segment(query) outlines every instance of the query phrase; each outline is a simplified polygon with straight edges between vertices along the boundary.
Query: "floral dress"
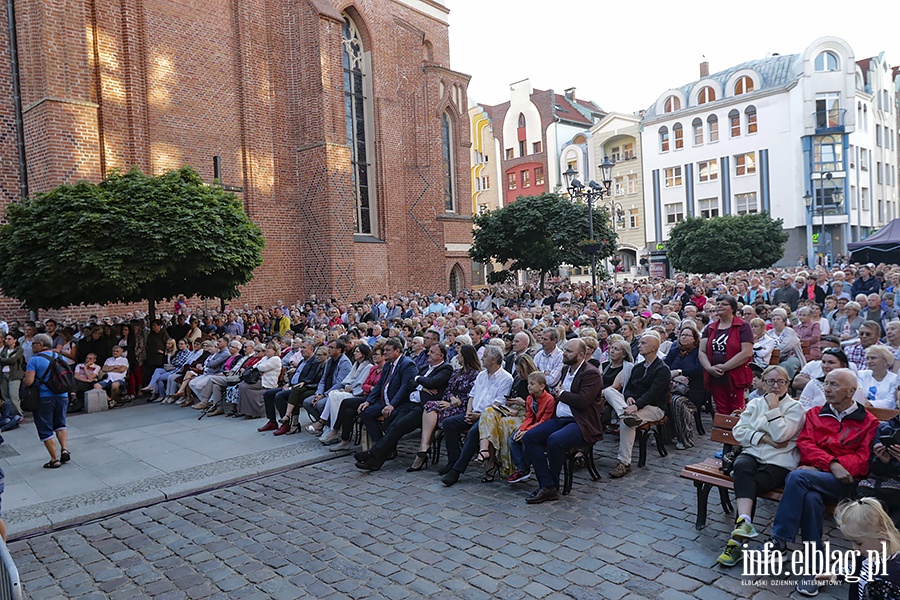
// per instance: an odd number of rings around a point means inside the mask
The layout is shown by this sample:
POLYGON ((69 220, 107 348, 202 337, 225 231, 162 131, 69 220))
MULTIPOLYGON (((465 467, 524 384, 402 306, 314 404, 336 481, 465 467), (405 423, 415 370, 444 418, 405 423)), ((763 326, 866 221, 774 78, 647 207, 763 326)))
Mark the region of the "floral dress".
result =
POLYGON ((446 402, 450 402, 450 397, 455 396, 462 401, 461 405, 456 407, 449 407, 440 411, 437 406, 437 401, 430 401, 425 403, 424 411, 438 411, 438 427, 441 427, 444 420, 449 417, 465 413, 467 408, 467 399, 473 387, 479 371, 475 370, 458 370, 453 373, 450 379, 441 400, 446 402))

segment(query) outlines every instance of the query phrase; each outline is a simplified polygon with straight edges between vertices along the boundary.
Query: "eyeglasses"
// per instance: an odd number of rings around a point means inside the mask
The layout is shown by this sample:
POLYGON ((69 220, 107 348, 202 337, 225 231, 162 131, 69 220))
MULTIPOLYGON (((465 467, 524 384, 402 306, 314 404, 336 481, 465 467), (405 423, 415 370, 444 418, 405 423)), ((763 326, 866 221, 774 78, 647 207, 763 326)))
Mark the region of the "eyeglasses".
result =
POLYGON ((788 381, 784 379, 767 379, 763 382, 768 385, 787 385, 788 381))

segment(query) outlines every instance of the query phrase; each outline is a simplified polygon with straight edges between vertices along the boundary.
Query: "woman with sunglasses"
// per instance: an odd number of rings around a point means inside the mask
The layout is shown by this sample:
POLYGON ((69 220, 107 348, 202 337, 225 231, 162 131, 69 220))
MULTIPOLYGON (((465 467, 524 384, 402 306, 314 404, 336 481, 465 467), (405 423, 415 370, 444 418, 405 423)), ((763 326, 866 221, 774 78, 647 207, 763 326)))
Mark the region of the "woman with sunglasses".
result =
POLYGON ((737 518, 729 539, 717 562, 725 566, 733 566, 741 562, 741 544, 759 535, 752 522, 752 516, 755 500, 758 495, 783 486, 787 474, 798 467, 800 458, 796 440, 805 422, 805 412, 799 402, 791 398, 788 392, 789 379, 787 371, 782 366, 769 366, 762 374, 762 379, 767 391, 766 395, 749 400, 733 430, 734 440, 742 446, 742 452, 734 459, 732 476, 734 485, 737 518))

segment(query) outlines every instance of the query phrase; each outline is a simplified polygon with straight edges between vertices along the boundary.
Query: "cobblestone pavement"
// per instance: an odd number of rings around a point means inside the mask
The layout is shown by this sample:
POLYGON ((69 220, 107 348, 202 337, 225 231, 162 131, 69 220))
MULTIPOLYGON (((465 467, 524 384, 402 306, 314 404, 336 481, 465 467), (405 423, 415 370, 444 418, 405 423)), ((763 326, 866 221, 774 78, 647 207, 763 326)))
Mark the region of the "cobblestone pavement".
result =
MULTIPOLYGON (((606 474, 615 459, 615 438, 597 444, 596 457, 604 479, 592 483, 583 470, 577 473, 572 494, 557 501, 529 507, 523 500, 534 484, 482 484, 474 465, 453 488, 443 488, 435 472, 405 473, 412 454, 411 441, 403 445, 399 458, 375 473, 359 472, 347 456, 281 474, 114 516, 71 529, 13 542, 10 547, 29 598, 172 598, 541 598, 657 598, 661 600, 750 598, 761 600, 788 597, 792 587, 743 585, 739 571, 713 566, 732 522, 711 498, 709 526, 700 533, 693 528, 695 498, 692 483, 677 477, 681 467, 716 451, 711 441, 662 458, 652 451, 647 466, 622 479, 610 481, 606 474)), ((756 521, 767 530, 772 514, 772 503, 762 502, 756 521)), ((828 589, 820 597, 845 597, 846 590, 828 589)))

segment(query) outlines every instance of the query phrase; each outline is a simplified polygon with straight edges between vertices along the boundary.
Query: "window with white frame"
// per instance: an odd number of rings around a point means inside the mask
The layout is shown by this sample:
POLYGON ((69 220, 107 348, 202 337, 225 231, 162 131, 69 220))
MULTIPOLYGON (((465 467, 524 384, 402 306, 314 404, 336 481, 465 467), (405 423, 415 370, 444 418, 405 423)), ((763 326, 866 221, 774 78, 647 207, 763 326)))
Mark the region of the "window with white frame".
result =
POLYGON ((861 188, 860 193, 861 202, 862 210, 870 210, 870 197, 868 188, 861 188))
POLYGON ((744 110, 747 124, 747 134, 749 135, 757 133, 758 129, 757 116, 757 111, 755 107, 751 105, 744 110))
POLYGON ((719 216, 719 205, 717 197, 712 197, 710 198, 702 198, 698 200, 699 214, 705 218, 710 218, 719 216))
POLYGON ((708 137, 709 143, 713 143, 718 142, 719 136, 718 120, 716 115, 712 113, 707 119, 708 133, 708 137))
POLYGON ((819 53, 816 58, 814 63, 815 69, 818 72, 838 71, 840 68, 840 62, 838 57, 834 52, 826 50, 819 53))
POLYGON ((614 177, 614 196, 624 196, 626 192, 625 184, 625 180, 624 176, 619 175, 619 176, 614 177))
POLYGON ((626 182, 627 194, 637 194, 637 183, 638 175, 635 173, 631 173, 626 176, 626 182))
POLYGON ((758 213, 757 192, 750 192, 748 193, 734 194, 735 204, 735 213, 739 215, 750 214, 754 214, 758 213))
POLYGON ((718 163, 716 158, 708 161, 702 161, 698 163, 698 178, 699 182, 705 182, 716 181, 718 178, 718 163))
POLYGON ((679 150, 683 148, 684 145, 683 130, 681 123, 674 123, 673 128, 674 146, 675 150, 679 150))
POLYGON ((617 163, 621 162, 621 152, 619 146, 615 146, 610 149, 609 156, 612 162, 617 163))
POLYGON ((860 149, 860 170, 864 171, 868 171, 869 160, 868 153, 867 149, 860 149))
POLYGON ((755 152, 751 152, 734 156, 735 168, 735 176, 741 176, 755 174, 756 172, 756 167, 755 152))
POLYGON ((754 84, 752 78, 746 75, 740 77, 736 82, 734 86, 734 96, 740 95, 754 91, 754 84))
POLYGON ((741 120, 739 111, 735 109, 730 111, 728 116, 729 120, 730 132, 730 138, 736 138, 741 136, 741 120))
POLYGON ((694 146, 701 146, 704 142, 703 122, 699 117, 694 119, 692 123, 694 146))
POLYGON ((664 107, 664 113, 670 113, 681 109, 681 103, 680 99, 676 96, 670 96, 665 100, 664 107))
POLYGON ((714 88, 710 86, 706 86, 701 89, 698 95, 698 106, 706 103, 711 102, 716 100, 716 93, 714 88))
POLYGON ((843 124, 840 99, 841 94, 838 92, 825 92, 816 94, 815 102, 816 112, 816 127, 820 129, 837 127, 843 124))
POLYGON ((659 128, 659 140, 660 152, 669 152, 669 134, 668 129, 665 125, 659 128))
POLYGON ((679 187, 683 184, 682 177, 682 167, 680 166, 665 168, 665 188, 679 187))
POLYGON ((622 154, 623 160, 631 160, 635 158, 634 143, 624 143, 622 146, 622 154))
POLYGON ((628 226, 633 229, 639 227, 640 225, 639 210, 636 208, 632 208, 628 210, 628 226))
POLYGON ((666 204, 666 222, 669 226, 683 221, 684 217, 684 211, 682 203, 666 204))
POLYGON ((508 173, 507 178, 508 176, 508 190, 517 190, 517 178, 516 173, 508 173))

